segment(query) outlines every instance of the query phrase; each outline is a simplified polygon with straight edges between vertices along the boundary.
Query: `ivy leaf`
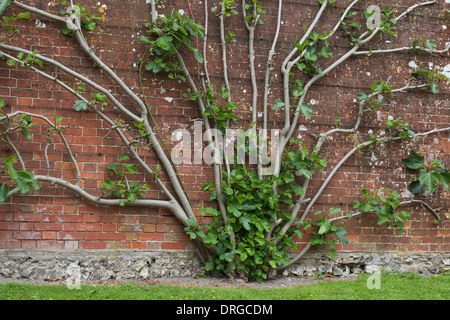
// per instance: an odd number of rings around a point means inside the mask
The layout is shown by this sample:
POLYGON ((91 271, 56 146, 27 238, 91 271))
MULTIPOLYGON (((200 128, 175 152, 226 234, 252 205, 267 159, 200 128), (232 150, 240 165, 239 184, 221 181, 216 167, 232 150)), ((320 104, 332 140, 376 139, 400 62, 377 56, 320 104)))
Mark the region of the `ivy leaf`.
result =
POLYGON ((424 167, 423 164, 425 160, 426 159, 422 156, 416 153, 415 151, 411 150, 410 155, 408 158, 402 159, 402 161, 406 167, 407 167, 410 169, 419 169, 424 167))

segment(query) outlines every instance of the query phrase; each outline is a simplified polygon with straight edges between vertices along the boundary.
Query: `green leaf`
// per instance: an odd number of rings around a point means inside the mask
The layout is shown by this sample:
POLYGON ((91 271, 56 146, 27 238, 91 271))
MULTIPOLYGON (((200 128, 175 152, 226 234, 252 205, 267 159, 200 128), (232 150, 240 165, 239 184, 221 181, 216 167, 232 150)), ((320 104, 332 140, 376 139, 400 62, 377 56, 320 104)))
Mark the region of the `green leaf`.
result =
POLYGON ((135 174, 137 171, 136 167, 132 164, 125 164, 124 168, 131 174, 135 174))
POLYGON ((380 215, 378 220, 377 223, 379 225, 383 224, 389 221, 388 217, 384 215, 380 215))
POLYGON ((61 32, 65 35, 71 35, 73 32, 71 29, 66 26, 64 26, 61 31, 63 31, 61 32))
POLYGON ((216 234, 212 232, 208 232, 208 233, 203 240, 205 244, 211 243, 213 244, 217 244, 218 242, 217 238, 217 234, 216 234))
POLYGON ((208 214, 215 216, 218 216, 219 215, 219 211, 216 209, 214 209, 209 207, 205 209, 205 213, 208 214))
POLYGON ((132 192, 134 193, 130 193, 127 197, 127 199, 129 202, 133 202, 135 201, 137 197, 136 193, 132 192))
POLYGON ((285 104, 282 100, 278 99, 276 99, 274 104, 272 105, 272 109, 275 110, 277 110, 285 106, 285 104))
POLYGON ((368 212, 372 211, 372 206, 368 203, 364 203, 363 205, 362 203, 361 210, 364 212, 368 212))
POLYGON ((169 36, 165 36, 158 38, 156 41, 157 45, 162 49, 166 51, 170 50, 171 49, 171 45, 173 40, 173 37, 169 36))
POLYGON ((140 35, 140 43, 152 43, 147 37, 142 35, 141 37, 140 35))
POLYGON ((87 110, 88 106, 88 103, 82 100, 77 100, 76 102, 75 100, 74 106, 77 111, 86 110, 87 110))
POLYGON ((433 93, 439 93, 439 89, 438 85, 434 82, 431 82, 430 84, 430 88, 433 93))
POLYGON ((328 221, 326 222, 325 222, 321 225, 319 229, 318 234, 325 234, 330 228, 331 224, 332 223, 328 221))
POLYGON ((119 167, 119 166, 120 165, 111 163, 107 165, 107 169, 115 171, 117 171, 119 167))
POLYGON ((408 190, 413 193, 417 194, 420 193, 426 189, 426 186, 420 183, 421 182, 417 180, 412 182, 411 182, 408 187, 408 190))
POLYGON ((440 175, 438 172, 434 171, 429 172, 425 171, 421 171, 419 175, 419 179, 420 183, 426 185, 427 187, 429 192, 432 193, 434 192, 436 186, 436 182, 439 182, 441 179, 440 175))
POLYGON ((129 156, 122 154, 120 155, 119 156, 119 160, 120 162, 129 160, 130 158, 129 156))
POLYGON ((410 220, 410 213, 406 211, 400 211, 399 214, 400 217, 405 220, 408 221, 410 220))
POLYGON ((108 179, 109 180, 104 180, 103 185, 104 188, 108 190, 109 190, 113 189, 115 184, 114 183, 113 181, 108 179))
POLYGON ((5 184, 1 184, 0 187, 0 204, 4 202, 6 199, 7 195, 9 191, 9 187, 5 184))
POLYGON ((411 150, 410 155, 408 158, 402 159, 402 161, 406 167, 410 168, 411 169, 419 169, 424 167, 423 164, 425 160, 426 159, 422 156, 416 153, 415 151, 411 150))
POLYGON ((242 205, 237 201, 236 200, 234 201, 230 201, 232 202, 228 203, 227 210, 231 213, 236 217, 240 217, 242 213, 241 213, 240 209, 242 209, 242 205))
POLYGON ((426 46, 431 50, 435 50, 437 45, 436 46, 436 42, 432 40, 427 40, 426 42, 426 46))
POLYGON ((423 69, 418 69, 420 70, 417 70, 411 73, 415 75, 421 75, 419 74, 430 76, 430 74, 427 70, 423 69))
POLYGON ((345 238, 346 233, 347 233, 345 229, 341 228, 336 231, 336 235, 338 239, 343 245, 347 245, 349 242, 349 240, 346 236, 345 238))
POLYGON ((448 189, 450 185, 450 172, 445 172, 441 173, 441 175, 442 179, 441 180, 444 186, 448 189))
POLYGON ((303 195, 304 193, 304 191, 302 187, 298 185, 295 185, 293 189, 296 195, 303 195))
POLYGON ((450 82, 450 78, 447 76, 443 74, 438 74, 438 78, 439 77, 445 80, 450 82))
POLYGON ((186 224, 190 226, 195 226, 196 222, 195 222, 194 218, 189 218, 185 220, 186 224))
POLYGON ((365 93, 361 93, 357 95, 357 98, 360 100, 368 100, 368 95, 365 94, 365 93))
POLYGON ((243 227, 248 231, 252 230, 251 229, 250 223, 253 221, 246 215, 240 217, 240 221, 243 227))
POLYGON ((153 71, 153 73, 157 73, 162 70, 162 68, 159 63, 155 62, 156 61, 152 61, 146 64, 146 70, 151 71, 153 71))
POLYGON ((307 179, 311 179, 311 178, 314 173, 314 171, 303 168, 301 168, 300 171, 307 179))
POLYGON ((310 119, 311 117, 311 115, 313 111, 312 107, 309 106, 304 103, 302 103, 302 105, 300 107, 301 111, 305 117, 306 119, 310 119))
POLYGON ((194 49, 192 50, 194 53, 195 58, 199 63, 203 63, 203 58, 201 54, 200 54, 198 49, 194 49))
POLYGON ((323 46, 320 52, 320 54, 326 58, 332 55, 332 53, 328 46, 324 46, 324 48, 323 46))
POLYGON ((209 262, 205 264, 205 270, 208 271, 212 271, 214 268, 214 264, 210 262, 209 262))
POLYGON ((29 19, 30 17, 30 12, 21 12, 23 13, 19 13, 17 16, 18 19, 29 19))
POLYGON ((336 250, 334 249, 329 249, 328 251, 330 256, 332 260, 335 260, 336 256, 336 250))

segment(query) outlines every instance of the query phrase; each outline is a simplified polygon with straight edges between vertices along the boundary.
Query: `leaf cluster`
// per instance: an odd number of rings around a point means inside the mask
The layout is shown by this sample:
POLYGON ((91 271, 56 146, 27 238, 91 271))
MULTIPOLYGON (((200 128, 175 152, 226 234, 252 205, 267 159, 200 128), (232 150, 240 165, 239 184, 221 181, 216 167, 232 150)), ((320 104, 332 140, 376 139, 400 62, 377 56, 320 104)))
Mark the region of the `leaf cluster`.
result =
POLYGON ((418 179, 410 183, 408 189, 413 193, 418 194, 426 190, 432 194, 435 190, 437 185, 441 184, 448 190, 450 190, 450 169, 444 167, 439 159, 434 159, 429 166, 425 166, 425 157, 417 153, 411 149, 409 157, 402 159, 403 164, 408 168, 412 170, 420 170, 419 173, 418 179))
POLYGON ((155 36, 154 41, 145 36, 140 36, 140 42, 150 45, 148 51, 153 57, 145 66, 146 70, 156 73, 163 71, 169 73, 169 78, 174 79, 186 80, 182 74, 183 70, 175 57, 176 51, 180 49, 184 46, 194 53, 194 57, 199 63, 203 63, 203 58, 198 49, 192 46, 191 37, 199 37, 204 40, 204 35, 202 31, 204 27, 196 23, 187 16, 175 10, 170 14, 166 14, 159 19, 156 24, 148 23, 145 25, 149 28, 147 32, 151 36, 155 36))
POLYGON ((119 201, 120 206, 124 206, 125 204, 134 202, 138 198, 146 199, 146 196, 144 192, 150 190, 150 186, 147 184, 143 184, 136 182, 132 182, 128 181, 127 175, 130 174, 132 175, 138 173, 135 165, 125 162, 131 159, 126 155, 119 155, 119 163, 111 163, 106 166, 110 171, 110 173, 114 180, 110 179, 105 179, 100 187, 103 190, 107 190, 111 193, 113 197, 121 199, 119 201))

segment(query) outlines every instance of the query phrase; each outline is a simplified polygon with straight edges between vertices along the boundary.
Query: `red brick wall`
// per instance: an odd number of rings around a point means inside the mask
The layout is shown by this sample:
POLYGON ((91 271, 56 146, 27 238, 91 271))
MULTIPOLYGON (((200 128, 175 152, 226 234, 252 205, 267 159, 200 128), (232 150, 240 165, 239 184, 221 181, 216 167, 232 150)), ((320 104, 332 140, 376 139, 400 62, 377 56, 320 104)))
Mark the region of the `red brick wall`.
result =
MULTIPOLYGON (((0 207, 0 248, 75 249, 189 249, 190 244, 182 226, 170 212, 160 209, 98 207, 73 195, 72 191, 44 184, 40 190, 32 195, 14 197, 0 207)), ((27 70, 8 67, 3 61, 0 67, 0 94, 12 111, 24 110, 49 116, 58 115, 71 126, 63 132, 77 157, 82 175, 82 187, 98 195, 97 186, 109 176, 105 165, 117 161, 117 155, 125 152, 118 138, 101 119, 89 112, 78 112, 73 109, 74 97, 56 85, 27 70)), ((428 69, 430 63, 441 68, 449 63, 448 56, 415 55, 409 51, 395 54, 352 58, 318 82, 308 95, 307 102, 315 101, 312 121, 300 120, 310 133, 299 131, 295 133, 312 143, 315 135, 334 125, 334 117, 340 117, 342 126, 353 126, 356 109, 354 99, 358 93, 367 92, 371 83, 392 76, 391 83, 403 86, 413 68, 408 64, 413 60, 418 67, 428 69)), ((415 177, 413 172, 405 170, 400 160, 408 155, 411 148, 426 155, 428 161, 438 156, 446 167, 450 167, 450 151, 449 132, 404 143, 390 143, 349 159, 336 175, 313 209, 320 210, 336 207, 351 210, 354 198, 359 196, 362 188, 377 190, 385 187, 403 192, 415 177)), ((113 1, 85 1, 91 13, 103 13, 104 19, 96 30, 88 35, 88 42, 95 47, 99 56, 138 94, 139 88, 136 64, 145 47, 137 42, 145 32, 144 22, 150 20, 150 5, 143 0, 113 1), (100 10, 105 3, 107 9, 100 10)), ((450 224, 448 220, 434 225, 435 217, 417 205, 411 209, 413 214, 402 235, 391 229, 377 226, 377 217, 373 213, 347 222, 350 244, 340 250, 369 251, 450 251, 450 224)), ((52 56, 109 89, 126 105, 133 104, 106 75, 96 69, 71 38, 61 35, 61 24, 39 17, 45 28, 36 28, 36 20, 20 21, 20 34, 13 43, 52 56)), ((435 95, 417 90, 400 94, 393 98, 383 95, 385 104, 379 112, 369 115, 362 123, 361 132, 376 131, 388 116, 401 117, 412 124, 416 132, 445 127, 450 123, 449 84, 435 95)), ((155 119, 168 145, 172 147, 171 133, 182 126, 190 130, 194 120, 201 117, 196 104, 182 98, 187 86, 160 76, 148 75, 144 82, 155 119)), ((419 37, 436 40, 439 49, 450 40, 448 5, 440 1, 436 5, 417 10, 398 25, 398 39, 384 35, 367 49, 409 45, 419 37)), ((235 31, 237 42, 230 47, 229 72, 233 97, 239 106, 238 114, 247 120, 250 114, 251 93, 246 32, 240 15, 227 22, 227 29, 235 31)), ((318 9, 317 0, 285 1, 279 46, 272 75, 279 81, 282 77, 279 66, 318 9)), ((179 172, 195 208, 211 205, 209 194, 201 191, 204 180, 213 180, 213 169, 205 165, 183 165, 179 172)), ((261 1, 268 12, 264 17, 265 24, 258 27, 256 34, 256 66, 261 66, 257 74, 262 84, 267 54, 274 34, 277 1, 261 1)), ((38 174, 46 174, 44 153, 47 127, 39 125, 33 128, 31 142, 16 135, 28 168, 38 174)), ((222 83, 220 40, 218 32, 218 20, 210 14, 208 64, 213 83, 222 83)), ((51 175, 73 181, 75 177, 73 166, 60 140, 56 140, 49 152, 51 175)), ((353 136, 337 135, 324 146, 321 156, 327 158, 330 169, 355 143, 353 136)), ((185 1, 167 0, 157 11, 167 13, 173 8, 181 9, 195 17, 196 22, 204 23, 204 2, 196 0, 185 1)), ((334 25, 348 1, 339 1, 332 5, 317 28, 321 31, 329 30, 334 25)), ((434 207, 442 207, 441 215, 450 213, 449 193, 439 188, 430 202, 434 207)), ((341 34, 330 41, 335 58, 351 47, 341 34)), ((60 7, 49 5, 49 1, 23 1, 57 13, 60 7)), ((270 126, 280 128, 283 118, 282 112, 272 114, 270 126)), ((326 174, 317 174, 311 185, 311 193, 319 188, 326 174)), ((280 96, 281 84, 275 81, 271 89, 271 102, 280 96)), ((398 7, 402 11, 415 1, 401 1, 384 1, 398 7)), ((0 146, 1 158, 14 154, 4 142, 0 146)), ((194 77, 201 66, 188 58, 188 66, 194 77)), ((145 150, 147 162, 157 164, 153 153, 145 150)), ((152 197, 164 197, 152 183, 152 197)), ((354 8, 362 11, 370 3, 363 1, 354 8)), ((70 77, 60 74, 61 80, 70 81, 70 77)), ((50 66, 43 66, 50 73, 56 70, 50 66)), ((151 181, 144 173, 141 179, 151 181)), ((108 115, 114 116, 114 110, 109 110, 108 115)))

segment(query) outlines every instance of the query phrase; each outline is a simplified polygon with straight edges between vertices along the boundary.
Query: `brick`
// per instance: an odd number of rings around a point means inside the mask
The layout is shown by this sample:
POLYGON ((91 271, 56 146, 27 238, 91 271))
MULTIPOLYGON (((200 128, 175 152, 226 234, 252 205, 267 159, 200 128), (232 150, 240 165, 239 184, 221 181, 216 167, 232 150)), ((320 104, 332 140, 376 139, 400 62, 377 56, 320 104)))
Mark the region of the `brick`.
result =
POLYGON ((25 221, 29 222, 34 221, 42 221, 42 214, 36 214, 32 213, 32 214, 19 213, 15 213, 14 216, 14 221, 25 221))
POLYGON ((143 233, 139 234, 139 240, 152 241, 160 241, 164 240, 164 234, 162 233, 143 233))
POLYGON ((76 230, 79 231, 101 231, 101 225, 95 224, 76 224, 76 230))
POLYGON ((106 242, 104 241, 79 241, 78 245, 79 249, 106 249, 106 242))
POLYGON ((98 233, 98 240, 123 240, 125 239, 125 235, 122 233, 121 233, 102 232, 98 233))
POLYGON ((58 232, 57 235, 57 239, 62 240, 83 240, 84 238, 84 233, 82 232, 58 232))
POLYGON ((42 232, 42 238, 43 240, 47 240, 56 239, 56 232, 52 231, 46 231, 42 232))
POLYGON ((16 231, 13 233, 14 239, 32 239, 36 240, 41 239, 41 232, 27 231, 16 231))
POLYGON ((184 250, 186 246, 186 243, 184 242, 162 242, 161 245, 161 249, 170 250, 184 250))

